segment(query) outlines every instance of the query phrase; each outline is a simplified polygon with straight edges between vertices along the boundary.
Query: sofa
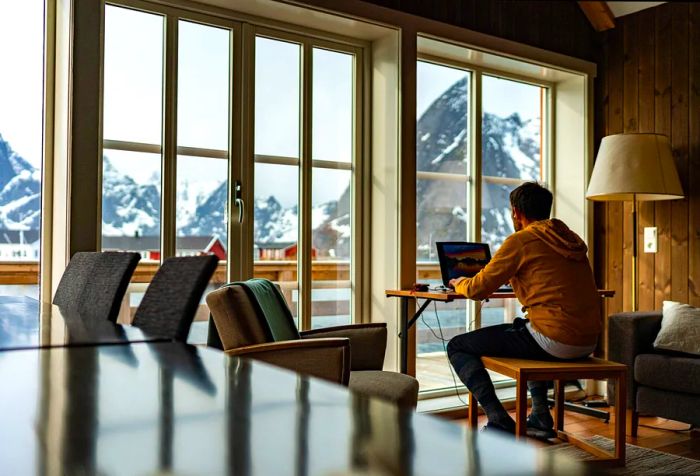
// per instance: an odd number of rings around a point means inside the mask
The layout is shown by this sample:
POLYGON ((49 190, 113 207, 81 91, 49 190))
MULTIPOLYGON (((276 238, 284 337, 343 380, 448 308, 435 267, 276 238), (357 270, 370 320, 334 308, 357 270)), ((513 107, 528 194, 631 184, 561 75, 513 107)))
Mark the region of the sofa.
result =
MULTIPOLYGON (((627 312, 610 315, 608 322, 608 360, 628 364, 628 434, 636 437, 639 414, 652 415, 688 423, 700 427, 700 357, 654 349, 653 344, 661 326, 662 311, 650 312, 627 312)), ((614 390, 612 385, 608 385, 608 400, 613 402, 614 390)))

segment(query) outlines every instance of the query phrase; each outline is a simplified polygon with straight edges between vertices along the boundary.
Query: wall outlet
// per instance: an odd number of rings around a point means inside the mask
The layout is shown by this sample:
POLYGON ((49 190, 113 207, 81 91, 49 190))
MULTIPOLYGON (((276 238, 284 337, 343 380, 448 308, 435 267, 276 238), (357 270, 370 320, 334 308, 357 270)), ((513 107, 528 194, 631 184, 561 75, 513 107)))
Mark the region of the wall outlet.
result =
POLYGON ((657 253, 657 227, 644 227, 644 253, 657 253))

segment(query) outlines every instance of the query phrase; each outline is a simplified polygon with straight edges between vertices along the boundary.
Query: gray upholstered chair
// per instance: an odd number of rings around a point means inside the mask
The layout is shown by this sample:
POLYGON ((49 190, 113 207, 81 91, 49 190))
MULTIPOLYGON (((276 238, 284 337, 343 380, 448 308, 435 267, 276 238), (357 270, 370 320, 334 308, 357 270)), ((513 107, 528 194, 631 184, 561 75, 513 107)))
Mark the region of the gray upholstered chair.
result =
POLYGON ((208 294, 206 298, 211 314, 210 326, 215 327, 215 332, 210 332, 210 343, 220 346, 228 355, 245 356, 261 360, 296 371, 340 383, 359 393, 390 400, 402 406, 416 407, 419 382, 411 376, 382 370, 385 353, 387 334, 386 325, 382 323, 347 325, 299 332, 282 295, 272 283, 266 280, 253 279, 242 283, 233 283, 208 294))
POLYGON ((150 334, 164 337, 179 341, 186 341, 193 320, 202 295, 217 266, 218 258, 212 254, 207 256, 175 257, 166 259, 156 273, 147 289, 143 298, 134 315, 133 325, 150 334))
POLYGON ((116 321, 122 300, 126 291, 130 279, 141 257, 138 253, 122 252, 77 252, 71 259, 63 274, 56 291, 53 301, 63 312, 77 315, 84 319, 92 319, 116 321))
MULTIPOLYGON (((637 436, 638 414, 652 415, 688 423, 700 427, 700 358, 693 355, 655 349, 653 344, 660 330, 663 313, 659 311, 627 312, 610 315, 608 321, 608 359, 628 365, 627 400, 629 435, 637 436)), ((608 399, 612 401, 614 394, 614 386, 608 385, 608 399)))

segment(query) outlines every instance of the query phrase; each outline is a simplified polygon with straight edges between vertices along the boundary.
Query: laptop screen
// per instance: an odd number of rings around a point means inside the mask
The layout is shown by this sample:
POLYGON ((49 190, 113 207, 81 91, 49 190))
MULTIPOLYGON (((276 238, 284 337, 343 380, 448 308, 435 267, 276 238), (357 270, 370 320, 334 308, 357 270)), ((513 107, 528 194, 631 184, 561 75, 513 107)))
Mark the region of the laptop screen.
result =
POLYGON ((459 277, 473 277, 490 261, 491 257, 489 245, 484 243, 456 242, 436 242, 443 283, 447 287, 450 280, 459 277))

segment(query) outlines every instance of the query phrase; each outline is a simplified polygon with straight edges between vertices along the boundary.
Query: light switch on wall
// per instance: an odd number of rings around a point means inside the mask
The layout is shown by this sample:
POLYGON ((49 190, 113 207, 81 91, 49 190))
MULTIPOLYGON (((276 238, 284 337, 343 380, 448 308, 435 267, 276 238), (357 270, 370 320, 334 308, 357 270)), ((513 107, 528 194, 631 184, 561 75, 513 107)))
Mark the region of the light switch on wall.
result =
POLYGON ((657 227, 644 227, 644 253, 657 253, 657 227))

